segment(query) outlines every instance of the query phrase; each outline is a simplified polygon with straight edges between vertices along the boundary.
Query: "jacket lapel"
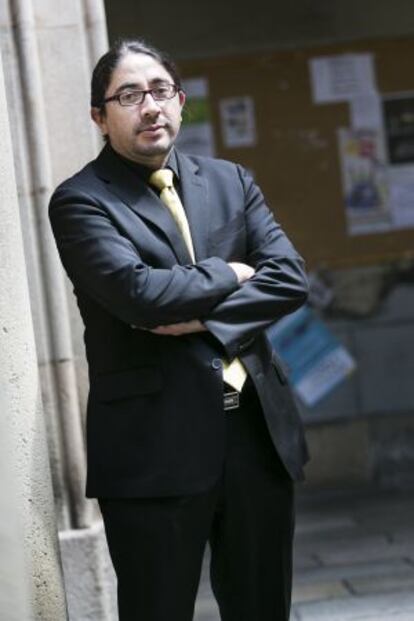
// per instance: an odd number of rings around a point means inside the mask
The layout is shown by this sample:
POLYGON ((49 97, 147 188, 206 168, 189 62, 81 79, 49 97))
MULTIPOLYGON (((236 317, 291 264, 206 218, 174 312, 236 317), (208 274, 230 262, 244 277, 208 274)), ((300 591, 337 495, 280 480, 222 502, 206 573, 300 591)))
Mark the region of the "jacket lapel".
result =
POLYGON ((207 181, 198 174, 199 168, 193 161, 183 154, 176 152, 179 169, 183 200, 184 205, 190 228, 194 248, 197 261, 208 258, 208 238, 210 223, 208 204, 208 186, 207 181))
POLYGON ((182 236, 168 210, 156 194, 125 164, 113 152, 107 145, 95 161, 95 169, 98 176, 108 185, 108 189, 119 198, 141 218, 158 229, 160 236, 164 236, 172 248, 177 259, 180 264, 186 264, 191 263, 191 259, 182 236))

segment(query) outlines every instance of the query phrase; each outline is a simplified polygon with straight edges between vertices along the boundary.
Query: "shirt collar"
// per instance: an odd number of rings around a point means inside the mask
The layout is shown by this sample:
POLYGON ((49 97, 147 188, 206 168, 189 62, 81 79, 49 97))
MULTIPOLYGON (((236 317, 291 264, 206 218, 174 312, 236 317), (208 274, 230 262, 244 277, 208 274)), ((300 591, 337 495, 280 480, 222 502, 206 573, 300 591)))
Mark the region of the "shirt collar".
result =
MULTIPOLYGON (((143 180, 147 184, 149 184, 149 179, 154 170, 144 165, 131 160, 121 155, 116 151, 109 145, 114 154, 120 159, 143 180)), ((179 170, 176 152, 174 148, 173 148, 170 153, 166 162, 164 168, 169 168, 173 171, 175 179, 180 180, 179 170)))

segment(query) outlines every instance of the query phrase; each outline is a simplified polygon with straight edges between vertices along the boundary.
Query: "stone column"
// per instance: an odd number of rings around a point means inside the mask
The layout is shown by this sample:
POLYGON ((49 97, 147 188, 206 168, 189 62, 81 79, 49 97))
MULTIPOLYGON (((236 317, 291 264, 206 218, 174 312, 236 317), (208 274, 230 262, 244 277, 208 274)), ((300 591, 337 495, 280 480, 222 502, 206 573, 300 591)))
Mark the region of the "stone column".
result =
MULTIPOLYGON (((59 529, 66 595, 70 618, 77 621, 115 621, 114 577, 109 560, 100 516, 94 504, 84 498, 85 458, 83 427, 88 383, 82 336, 83 328, 70 284, 66 278, 59 260, 47 216, 48 201, 53 190, 60 181, 72 174, 98 153, 100 142, 89 116, 90 80, 91 68, 107 47, 106 24, 103 0, 10 0, 6 3, 0 1, 0 40, 4 63, 6 87, 26 263, 49 450, 59 529)), ((46 447, 41 454, 47 455, 46 447)))
POLYGON ((89 117, 89 85, 91 65, 106 48, 106 24, 102 0, 75 0, 69 3, 62 0, 12 0, 0 6, 1 45, 5 62, 6 90, 9 106, 20 210, 23 226, 24 243, 29 277, 30 296, 34 323, 43 401, 45 408, 49 448, 59 525, 61 529, 89 527, 94 520, 93 507, 84 497, 85 459, 83 432, 83 415, 86 407, 87 377, 82 338, 83 329, 70 287, 65 277, 58 257, 47 216, 47 206, 52 191, 59 181, 73 173, 96 155, 99 145, 95 131, 89 117))
POLYGON ((1 467, 0 546, 0 618, 10 621, 63 621, 67 618, 57 541, 56 522, 44 421, 40 395, 38 373, 17 197, 8 117, 5 98, 2 63, 0 58, 0 134, 3 138, 0 153, 0 393, 2 397, 0 418, 1 424, 0 436, 5 445, 0 448, 1 457, 8 467, 6 473, 1 467))

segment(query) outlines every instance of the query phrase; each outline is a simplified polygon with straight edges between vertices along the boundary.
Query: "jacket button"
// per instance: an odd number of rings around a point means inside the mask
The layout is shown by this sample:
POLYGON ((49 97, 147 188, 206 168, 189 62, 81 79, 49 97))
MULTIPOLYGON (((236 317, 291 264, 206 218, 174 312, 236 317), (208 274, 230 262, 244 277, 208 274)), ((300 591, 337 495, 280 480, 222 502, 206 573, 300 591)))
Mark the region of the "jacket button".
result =
POLYGON ((212 360, 211 365, 214 370, 218 370, 222 368, 222 363, 221 359, 217 358, 216 358, 212 360))

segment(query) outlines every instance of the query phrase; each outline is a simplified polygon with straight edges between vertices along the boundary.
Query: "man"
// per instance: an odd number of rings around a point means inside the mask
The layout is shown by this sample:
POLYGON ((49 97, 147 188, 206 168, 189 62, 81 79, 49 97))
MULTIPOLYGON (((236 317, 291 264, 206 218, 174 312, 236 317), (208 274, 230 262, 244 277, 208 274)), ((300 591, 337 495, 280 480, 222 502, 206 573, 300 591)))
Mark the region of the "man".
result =
POLYGON ((120 621, 191 621, 206 541, 211 545, 211 581, 223 621, 288 621, 290 604, 293 524, 293 479, 301 479, 306 452, 302 429, 282 370, 265 337, 265 328, 302 304, 307 295, 302 261, 266 207, 261 192, 242 168, 226 161, 182 155, 173 146, 179 130, 185 97, 174 65, 164 55, 140 41, 121 41, 99 60, 92 77, 92 115, 107 143, 98 158, 58 188, 51 199, 50 218, 62 261, 73 284, 84 323, 90 382, 87 427, 88 461, 87 495, 99 498, 110 552, 117 575, 120 621))

